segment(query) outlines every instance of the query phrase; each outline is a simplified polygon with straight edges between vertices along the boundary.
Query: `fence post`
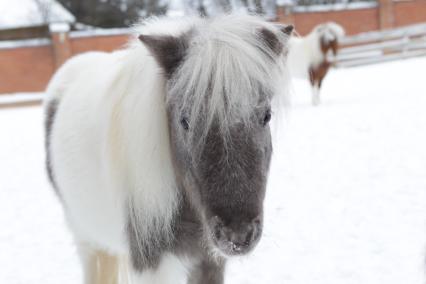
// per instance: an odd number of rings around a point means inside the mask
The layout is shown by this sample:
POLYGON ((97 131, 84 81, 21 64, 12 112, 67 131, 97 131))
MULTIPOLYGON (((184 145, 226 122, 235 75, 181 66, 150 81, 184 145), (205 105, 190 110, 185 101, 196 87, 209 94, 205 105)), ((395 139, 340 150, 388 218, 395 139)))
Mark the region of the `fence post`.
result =
POLYGON ((49 28, 51 36, 52 45, 54 58, 55 69, 59 68, 67 59, 71 57, 72 53, 71 46, 69 38, 69 32, 70 28, 69 24, 65 23, 54 23, 50 24, 49 28))
POLYGON ((379 0, 379 21, 380 29, 386 29, 394 27, 394 15, 393 4, 393 0, 379 0))

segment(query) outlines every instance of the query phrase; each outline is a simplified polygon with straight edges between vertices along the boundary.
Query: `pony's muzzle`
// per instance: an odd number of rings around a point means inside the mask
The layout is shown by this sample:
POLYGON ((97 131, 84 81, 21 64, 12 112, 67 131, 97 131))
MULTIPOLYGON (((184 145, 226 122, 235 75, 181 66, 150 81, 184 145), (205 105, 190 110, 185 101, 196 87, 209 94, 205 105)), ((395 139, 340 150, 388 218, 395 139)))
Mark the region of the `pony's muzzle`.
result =
POLYGON ((220 249, 221 252, 229 256, 246 254, 252 250, 259 240, 261 235, 262 227, 261 219, 257 217, 250 221, 234 221, 227 224, 223 221, 218 216, 214 216, 211 223, 213 236, 212 236, 215 246, 220 249))

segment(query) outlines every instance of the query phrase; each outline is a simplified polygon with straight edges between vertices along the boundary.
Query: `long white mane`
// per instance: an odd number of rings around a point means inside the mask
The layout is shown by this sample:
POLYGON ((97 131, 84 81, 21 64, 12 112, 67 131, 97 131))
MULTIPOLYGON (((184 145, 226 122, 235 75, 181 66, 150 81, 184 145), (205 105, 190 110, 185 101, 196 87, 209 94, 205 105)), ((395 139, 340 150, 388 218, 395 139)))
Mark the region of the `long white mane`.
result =
POLYGON ((168 86, 167 104, 180 104, 181 114, 187 116, 190 124, 198 119, 205 119, 208 124, 217 116, 221 129, 225 129, 235 121, 249 123, 254 108, 267 101, 262 96, 272 97, 278 90, 285 90, 284 61, 281 57, 285 54, 285 49, 279 56, 266 44, 260 33, 263 28, 272 32, 286 49, 287 36, 279 30, 277 26, 248 15, 226 15, 212 19, 191 18, 186 20, 150 20, 135 29, 142 34, 162 34, 178 36, 189 32, 189 43, 185 60, 168 86))

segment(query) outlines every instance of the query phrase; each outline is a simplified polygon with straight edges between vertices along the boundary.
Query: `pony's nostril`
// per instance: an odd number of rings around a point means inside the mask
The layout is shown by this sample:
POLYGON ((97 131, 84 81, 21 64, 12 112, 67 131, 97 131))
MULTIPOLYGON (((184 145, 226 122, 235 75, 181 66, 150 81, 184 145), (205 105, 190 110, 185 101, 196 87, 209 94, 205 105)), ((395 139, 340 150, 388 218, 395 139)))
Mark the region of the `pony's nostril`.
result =
POLYGON ((247 233, 245 242, 243 242, 249 244, 253 241, 254 233, 255 228, 252 229, 247 233))
POLYGON ((255 217, 252 221, 252 225, 253 224, 257 226, 259 226, 261 223, 261 217, 257 216, 259 217, 255 217))

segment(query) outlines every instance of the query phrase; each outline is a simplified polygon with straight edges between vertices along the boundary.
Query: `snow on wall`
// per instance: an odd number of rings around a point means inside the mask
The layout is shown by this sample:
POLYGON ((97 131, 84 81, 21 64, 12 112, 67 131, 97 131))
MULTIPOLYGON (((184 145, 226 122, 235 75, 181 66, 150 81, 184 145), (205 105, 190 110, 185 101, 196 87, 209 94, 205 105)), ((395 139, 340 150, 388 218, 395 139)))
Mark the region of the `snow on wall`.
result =
POLYGON ((345 10, 364 9, 373 8, 377 7, 377 3, 375 2, 354 2, 352 3, 339 3, 328 5, 321 5, 301 6, 297 6, 293 7, 292 11, 295 12, 316 12, 337 11, 345 10))
POLYGON ((16 40, 4 41, 0 41, 0 49, 10 49, 24 47, 32 47, 37 46, 50 45, 52 40, 48 39, 28 39, 26 40, 16 40))
POLYGON ((98 29, 93 29, 78 31, 74 31, 70 33, 70 37, 73 38, 89 37, 98 36, 103 36, 124 35, 128 35, 132 33, 132 29, 130 28, 116 28, 104 29, 100 29, 96 28, 98 29))
MULTIPOLYGON (((46 19, 44 19, 43 14, 40 10, 35 0, 0 0, 0 9, 1 13, 0 20, 0 29, 23 27, 45 24, 46 23, 46 19)), ((50 12, 47 16, 47 22, 75 22, 75 17, 61 5, 54 0, 43 0, 45 4, 49 6, 50 12)))

